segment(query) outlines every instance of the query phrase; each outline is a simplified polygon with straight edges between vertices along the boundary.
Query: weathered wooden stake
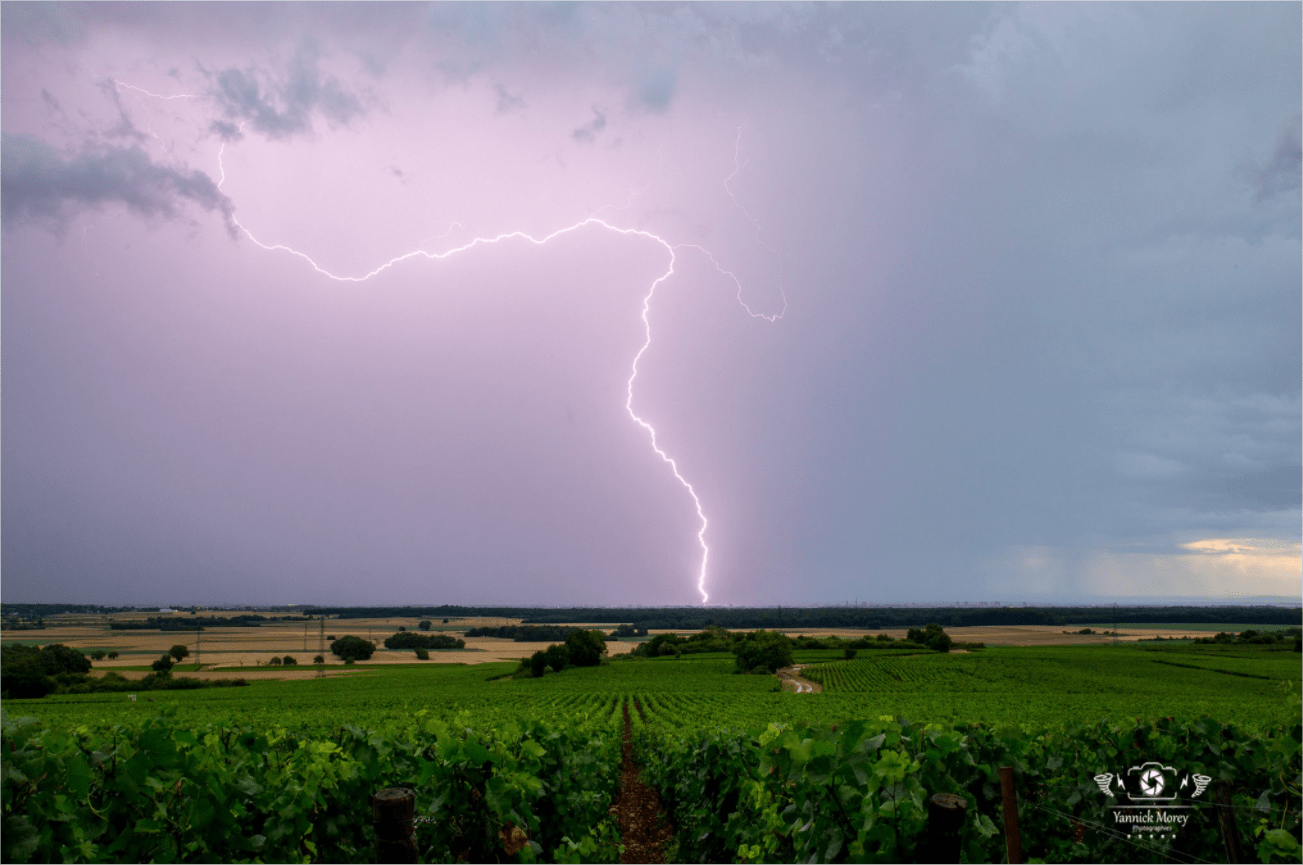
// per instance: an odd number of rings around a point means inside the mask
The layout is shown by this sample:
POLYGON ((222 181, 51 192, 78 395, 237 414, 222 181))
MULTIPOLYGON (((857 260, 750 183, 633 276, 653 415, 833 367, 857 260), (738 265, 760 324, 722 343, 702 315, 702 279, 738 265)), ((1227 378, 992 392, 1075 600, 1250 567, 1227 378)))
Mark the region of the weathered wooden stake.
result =
POLYGON ((1219 826, 1223 839, 1228 862, 1233 863, 1240 863, 1244 861, 1233 806, 1231 784, 1226 781, 1216 781, 1214 785, 1214 800, 1218 818, 1219 826))
POLYGON ((415 796, 412 790, 404 788, 384 788, 372 797, 373 817, 376 834, 376 862, 381 863, 417 863, 417 849, 414 836, 414 816, 415 796))
POLYGON ((1013 767, 999 767, 1001 785, 1003 819, 1005 831, 1008 861, 1011 865, 1019 865, 1022 861, 1017 811, 1017 802, 1014 784, 1013 767))
POLYGON ((929 797, 928 804, 927 843, 921 861, 928 863, 952 863, 960 861, 961 831, 966 816, 967 800, 955 794, 939 793, 929 797))

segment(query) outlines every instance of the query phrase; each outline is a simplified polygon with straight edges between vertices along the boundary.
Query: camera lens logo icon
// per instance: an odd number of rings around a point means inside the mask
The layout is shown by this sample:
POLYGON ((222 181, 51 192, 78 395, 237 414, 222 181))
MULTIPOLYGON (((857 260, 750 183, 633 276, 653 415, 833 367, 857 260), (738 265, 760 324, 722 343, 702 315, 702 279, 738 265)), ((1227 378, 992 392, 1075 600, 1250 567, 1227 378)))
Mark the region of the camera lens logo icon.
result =
POLYGON ((1124 783, 1127 793, 1134 799, 1150 800, 1174 799, 1181 785, 1177 770, 1174 767, 1151 761, 1130 768, 1124 783))
POLYGON ((1140 790, 1145 797, 1157 797, 1161 796, 1166 785, 1166 780, 1162 772, 1156 768, 1149 768, 1140 775, 1139 782, 1140 790))

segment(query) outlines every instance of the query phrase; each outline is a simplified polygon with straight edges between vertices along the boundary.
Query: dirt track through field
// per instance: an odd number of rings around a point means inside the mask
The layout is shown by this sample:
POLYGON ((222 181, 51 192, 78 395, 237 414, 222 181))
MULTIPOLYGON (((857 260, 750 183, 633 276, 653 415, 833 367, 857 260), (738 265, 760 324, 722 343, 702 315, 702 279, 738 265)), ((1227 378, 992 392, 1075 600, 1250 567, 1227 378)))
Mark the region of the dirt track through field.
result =
MULTIPOLYGON (((613 809, 616 815, 624 851, 621 856, 621 863, 663 863, 663 845, 673 836, 656 790, 639 780, 639 767, 634 763, 630 714, 627 702, 623 708, 624 725, 623 732, 623 754, 620 787, 613 809)), ((637 710, 642 713, 641 706, 635 703, 637 710)))
POLYGON ((780 678, 783 690, 799 693, 813 693, 822 691, 822 686, 816 683, 801 677, 801 673, 804 668, 803 664, 790 667, 782 668, 776 671, 776 675, 780 678))

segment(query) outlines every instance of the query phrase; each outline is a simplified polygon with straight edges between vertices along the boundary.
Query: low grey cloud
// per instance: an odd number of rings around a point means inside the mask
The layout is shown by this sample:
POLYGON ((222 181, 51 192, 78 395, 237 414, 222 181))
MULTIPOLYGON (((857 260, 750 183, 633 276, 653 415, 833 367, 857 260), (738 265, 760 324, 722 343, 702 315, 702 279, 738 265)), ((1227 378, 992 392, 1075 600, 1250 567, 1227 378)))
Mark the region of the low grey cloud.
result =
POLYGON ((0 206, 5 226, 34 222, 60 231, 77 210, 117 203, 146 218, 177 219, 186 203, 221 214, 229 230, 234 232, 233 205, 205 172, 156 163, 139 147, 111 147, 65 156, 41 138, 25 134, 3 134, 0 167, 0 206))
POLYGON ((1303 138, 1299 129, 1303 126, 1303 116, 1297 116, 1280 134, 1275 151, 1269 161, 1258 173, 1258 201, 1265 201, 1277 195, 1298 190, 1303 186, 1303 138))
POLYGON ((451 80, 463 82, 476 74, 507 69, 551 82, 600 69, 622 83, 630 105, 657 112, 667 109, 678 92, 685 67, 696 66, 725 76, 771 61, 776 54, 804 52, 807 40, 822 36, 816 12, 805 4, 537 4, 432 4, 423 15, 426 34, 437 49, 435 67, 451 80))
POLYGON ((113 104, 117 117, 116 122, 104 129, 102 135, 111 138, 124 138, 142 142, 148 137, 137 128, 131 114, 123 104, 122 95, 118 87, 118 83, 111 79, 106 79, 100 83, 99 88, 113 104))
POLYGON ((210 124, 211 131, 226 140, 238 137, 242 128, 248 127, 273 139, 281 139, 311 131, 314 113, 323 116, 331 126, 345 126, 366 112, 362 99, 333 76, 319 70, 319 50, 313 40, 302 40, 282 79, 272 82, 272 76, 263 70, 228 68, 212 74, 213 84, 211 95, 225 115, 225 119, 210 124))
POLYGON ((642 107, 656 111, 663 111, 668 108, 674 96, 676 84, 676 73, 667 66, 657 66, 642 71, 636 76, 635 95, 636 102, 642 107))
POLYGON ((593 107, 594 119, 588 123, 572 131, 572 139, 584 143, 592 143, 600 132, 606 127, 607 121, 605 114, 598 107, 593 107))
POLYGON ((6 2, 0 9, 0 24, 6 34, 19 35, 30 44, 48 41, 66 45, 76 40, 85 32, 78 19, 78 15, 66 4, 38 2, 6 2))
POLYGON ((496 110, 499 114, 506 114, 526 108, 527 104, 522 97, 510 93, 499 83, 495 88, 498 98, 496 110))

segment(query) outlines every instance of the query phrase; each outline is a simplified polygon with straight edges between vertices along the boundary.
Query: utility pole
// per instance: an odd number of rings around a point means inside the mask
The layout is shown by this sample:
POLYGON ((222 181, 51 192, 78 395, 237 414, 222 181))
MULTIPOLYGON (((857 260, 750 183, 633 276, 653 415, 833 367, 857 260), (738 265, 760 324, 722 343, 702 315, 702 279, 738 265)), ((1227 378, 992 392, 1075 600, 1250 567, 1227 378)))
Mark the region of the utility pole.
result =
POLYGON ((316 678, 321 678, 325 677, 324 664, 325 639, 324 628, 325 616, 323 615, 319 621, 319 654, 323 660, 323 664, 317 666, 316 678))
POLYGON ((196 669, 198 670, 201 665, 201 639, 202 627, 197 625, 196 634, 196 669))

